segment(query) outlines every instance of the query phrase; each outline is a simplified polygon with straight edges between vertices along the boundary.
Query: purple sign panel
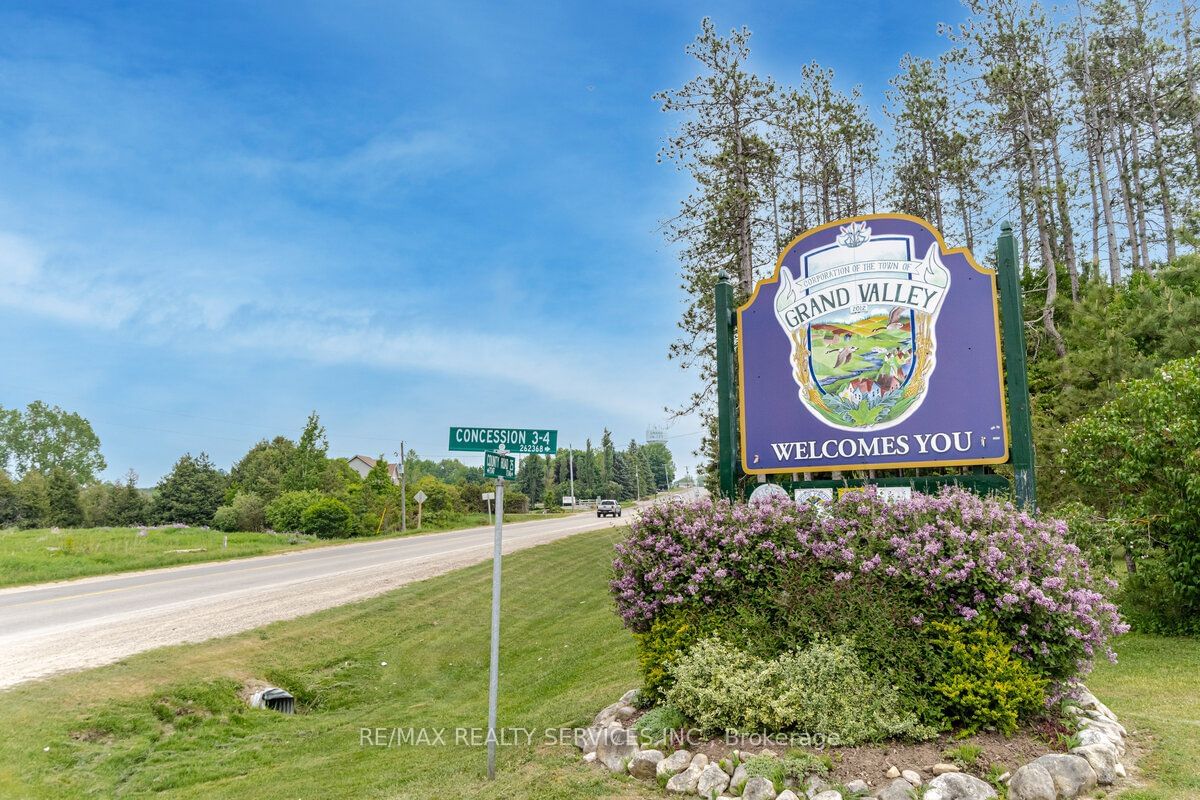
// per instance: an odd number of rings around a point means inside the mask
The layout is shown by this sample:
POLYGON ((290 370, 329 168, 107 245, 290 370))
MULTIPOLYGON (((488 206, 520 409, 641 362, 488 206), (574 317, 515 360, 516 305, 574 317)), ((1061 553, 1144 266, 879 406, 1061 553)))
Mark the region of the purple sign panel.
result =
POLYGON ((759 283, 747 304, 738 310, 742 463, 747 473, 764 473, 1001 463, 1008 459, 1008 441, 1002 382, 995 273, 979 266, 966 249, 947 249, 939 233, 924 220, 906 215, 871 215, 839 221, 809 231, 786 247, 774 276, 759 283))

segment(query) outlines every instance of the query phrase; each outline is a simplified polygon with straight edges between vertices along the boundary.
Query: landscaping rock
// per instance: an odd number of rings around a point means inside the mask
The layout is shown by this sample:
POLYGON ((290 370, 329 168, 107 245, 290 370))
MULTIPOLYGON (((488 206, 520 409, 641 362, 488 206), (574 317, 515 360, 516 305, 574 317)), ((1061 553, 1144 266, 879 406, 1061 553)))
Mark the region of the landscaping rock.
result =
POLYGON ((730 791, 736 793, 746 782, 749 776, 746 768, 744 764, 740 764, 734 769, 729 786, 730 791))
POLYGON ((700 776, 704 768, 696 766, 689 766, 687 769, 671 777, 666 784, 667 793, 682 794, 695 794, 700 776))
POLYGON ((1092 768, 1100 785, 1108 785, 1113 783, 1116 777, 1115 768, 1118 763, 1118 754, 1115 746, 1110 744, 1091 744, 1073 748, 1070 753, 1084 758, 1092 768))
POLYGON ((710 764, 703 768, 698 780, 696 789, 701 798, 710 798, 723 792, 729 786, 730 777, 716 764, 710 764))
POLYGON ((629 705, 623 705, 618 708, 614 715, 615 719, 623 723, 627 722, 637 715, 638 709, 629 705))
POLYGON ((692 754, 686 750, 679 750, 659 761, 656 767, 656 776, 664 776, 671 777, 685 770, 690 764, 692 754))
POLYGON ((940 774, 930 780, 928 787, 923 796, 923 800, 992 800, 998 796, 993 787, 984 781, 971 775, 959 772, 940 774))
POLYGON ((1086 710, 1094 711, 1106 718, 1116 722, 1118 717, 1103 703, 1084 687, 1081 687, 1081 691, 1077 701, 1080 707, 1086 710))
POLYGON ((856 779, 845 784, 845 788, 852 794, 864 794, 869 791, 869 787, 866 781, 862 779, 856 779))
POLYGON ((654 780, 657 775, 657 765, 664 759, 664 755, 661 751, 650 749, 636 752, 629 763, 629 773, 635 777, 647 780, 654 780))
POLYGON ((622 695, 618 702, 619 705, 633 705, 635 702, 639 694, 639 689, 633 688, 622 695))
POLYGON ((919 773, 913 770, 906 769, 906 770, 901 771, 900 776, 902 777, 914 786, 918 787, 922 785, 922 779, 919 773))
POLYGON ((1060 798, 1074 798, 1091 791, 1097 785, 1097 775, 1086 759, 1078 755, 1048 754, 1035 759, 1032 763, 1043 767, 1052 778, 1060 798))
POLYGON ((583 759, 584 763, 593 763, 596 759, 596 755, 594 751, 584 754, 583 759))
POLYGON ((896 778, 889 784, 881 789, 876 796, 879 800, 911 800, 915 795, 915 790, 912 784, 902 778, 896 778))
POLYGON ((703 769, 710 765, 710 761, 707 755, 703 754, 695 754, 690 762, 690 766, 697 766, 703 769))
POLYGON ((591 727, 575 733, 575 745, 580 748, 584 755, 590 754, 594 754, 597 746, 602 728, 591 727))
POLYGON ((1123 755, 1125 751, 1125 745, 1123 739, 1116 735, 1107 733, 1103 730, 1098 728, 1083 728, 1076 735, 1081 746, 1096 745, 1107 746, 1113 746, 1116 748, 1118 755, 1123 755))
POLYGON ((841 793, 835 790, 827 790, 818 793, 812 796, 811 800, 843 800, 841 793))
POLYGON ((824 792, 829 786, 828 782, 818 775, 811 775, 807 777, 805 784, 805 794, 810 800, 816 797, 820 793, 824 792))
POLYGON ((608 727, 609 723, 615 720, 618 710, 625 705, 619 701, 603 708, 595 717, 593 721, 593 726, 600 728, 608 727))
POLYGON ((1031 763, 1019 768, 1012 776, 1008 785, 1008 800, 1056 800, 1057 792, 1053 779, 1048 771, 1043 767, 1035 763, 1031 763))
POLYGON ((1115 774, 1118 778, 1123 778, 1127 777, 1126 767, 1121 763, 1117 763, 1114 770, 1115 774))
POLYGON ((885 775, 887 778, 892 779, 899 778, 901 774, 900 770, 894 766, 890 766, 885 775))
POLYGON ((743 800, 776 800, 777 796, 774 787, 770 781, 763 777, 756 776, 748 779, 745 784, 741 796, 743 800))
POLYGON ((784 791, 777 795, 776 800, 800 800, 799 796, 789 789, 785 789, 784 791))
POLYGON ((961 770, 957 765, 945 763, 938 763, 930 767, 930 771, 936 776, 947 774, 960 772, 961 770))
POLYGON ((631 732, 623 729, 610 729, 601 730, 595 752, 597 761, 614 773, 624 773, 628 762, 639 749, 635 735, 631 732))

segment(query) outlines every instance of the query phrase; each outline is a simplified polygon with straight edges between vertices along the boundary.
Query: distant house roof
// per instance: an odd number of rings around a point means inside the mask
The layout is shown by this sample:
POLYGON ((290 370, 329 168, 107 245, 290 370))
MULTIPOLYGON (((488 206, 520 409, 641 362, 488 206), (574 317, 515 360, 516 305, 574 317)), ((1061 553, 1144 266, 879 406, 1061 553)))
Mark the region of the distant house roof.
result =
MULTIPOLYGON (((378 459, 365 455, 358 454, 349 459, 349 462, 360 461, 366 466, 366 471, 360 471, 365 478, 365 472, 368 471, 376 465, 378 459)), ((399 483, 399 478, 398 465, 394 463, 388 463, 388 473, 394 483, 399 483)))

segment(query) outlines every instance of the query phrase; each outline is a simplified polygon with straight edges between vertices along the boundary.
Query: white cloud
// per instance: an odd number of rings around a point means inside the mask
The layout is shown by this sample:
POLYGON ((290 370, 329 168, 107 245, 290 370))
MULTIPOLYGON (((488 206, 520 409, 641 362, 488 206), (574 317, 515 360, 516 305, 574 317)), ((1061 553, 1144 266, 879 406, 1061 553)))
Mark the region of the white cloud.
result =
POLYGON ((677 375, 657 362, 644 365, 579 344, 559 345, 543 337, 533 341, 518 335, 472 329, 457 318, 436 324, 414 317, 384 326, 371 307, 338 306, 336 300, 288 296, 286 292, 261 285, 253 277, 215 281, 221 288, 214 293, 212 275, 198 269, 191 274, 167 271, 149 277, 113 270, 91 270, 57 261, 35 242, 15 234, 0 232, 0 306, 77 326, 128 330, 143 340, 247 354, 260 359, 294 359, 318 365, 353 365, 386 370, 433 373, 490 380, 531 388, 543 396, 637 418, 656 416, 661 406, 679 394, 677 375), (621 365, 621 374, 594 368, 598 364, 621 365))

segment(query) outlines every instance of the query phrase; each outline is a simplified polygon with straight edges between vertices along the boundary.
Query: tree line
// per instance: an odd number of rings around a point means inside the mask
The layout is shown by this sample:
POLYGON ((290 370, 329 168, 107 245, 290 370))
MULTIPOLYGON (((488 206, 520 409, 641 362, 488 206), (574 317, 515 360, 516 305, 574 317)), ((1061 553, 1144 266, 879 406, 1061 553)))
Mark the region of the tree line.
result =
POLYGON ((615 447, 611 432, 604 429, 599 446, 594 448, 589 437, 584 449, 560 449, 555 455, 523 457, 516 484, 528 497, 541 499, 547 508, 559 506, 570 493, 573 477, 575 497, 579 500, 600 498, 605 499, 629 500, 669 489, 675 481, 675 468, 670 449, 662 442, 640 444, 632 439, 623 451, 615 447))
MULTIPOLYGON (((24 410, 0 410, 0 527, 105 527, 162 524, 210 526, 224 530, 298 532, 327 537, 388 532, 417 525, 417 493, 423 493, 422 523, 447 526, 459 515, 484 512, 483 494, 494 489, 494 481, 485 477, 481 467, 468 466, 455 459, 430 460, 410 450, 406 457, 404 489, 396 483, 382 454, 364 478, 344 458, 330 458, 325 429, 313 411, 297 439, 281 436, 258 442, 225 472, 204 453, 185 453, 151 490, 138 489, 138 475, 131 470, 121 482, 97 481, 96 474, 105 468, 98 438, 86 418, 37 401, 24 410)), ((638 445, 633 441, 625 451, 615 450, 610 432, 604 431, 599 449, 561 450, 552 456, 525 456, 516 485, 507 494, 509 512, 529 511, 531 500, 557 510, 570 489, 573 469, 576 494, 582 498, 600 496, 624 499, 668 488, 675 478, 671 453, 664 444, 638 445)))
POLYGON ((658 156, 691 176, 694 188, 663 228, 678 249, 683 288, 690 299, 669 355, 700 374, 701 387, 680 410, 711 414, 715 372, 712 294, 718 272, 732 276, 740 303, 770 270, 785 244, 808 228, 848 216, 886 211, 909 213, 929 219, 954 245, 979 246, 984 260, 991 259, 992 236, 1001 219, 1014 222, 1028 286, 1038 292, 1037 325, 1029 327, 1033 346, 1065 355, 1067 344, 1057 322, 1060 294, 1078 307, 1085 281, 1103 280, 1115 287, 1136 272, 1151 274, 1197 240, 1198 220, 1194 200, 1200 175, 1200 94, 1198 90, 1194 0, 1168 5, 1138 0, 1082 0, 1069 12, 1019 0, 964 0, 968 18, 960 25, 939 25, 948 47, 938 58, 903 56, 877 115, 863 102, 859 88, 838 89, 832 69, 815 63, 801 65, 796 86, 783 85, 750 69, 750 31, 743 27, 723 36, 707 18, 686 51, 701 67, 697 78, 654 97, 679 122, 658 156))

